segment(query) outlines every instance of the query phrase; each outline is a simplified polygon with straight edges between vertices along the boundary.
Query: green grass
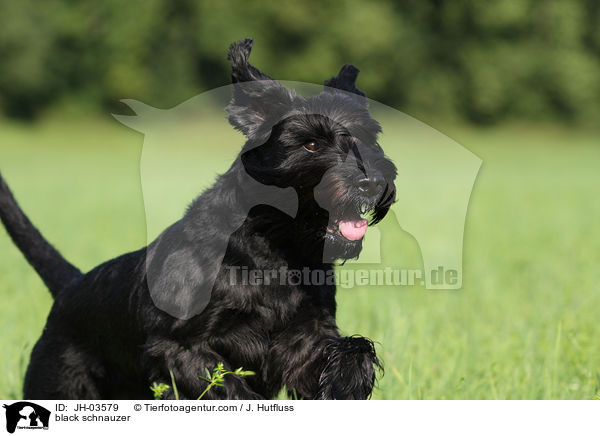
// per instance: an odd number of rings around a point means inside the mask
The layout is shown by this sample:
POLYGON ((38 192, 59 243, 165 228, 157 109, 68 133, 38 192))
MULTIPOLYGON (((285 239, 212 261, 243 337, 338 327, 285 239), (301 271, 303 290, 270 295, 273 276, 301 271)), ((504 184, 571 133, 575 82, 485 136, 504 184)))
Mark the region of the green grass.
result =
MULTIPOLYGON (((375 340, 386 370, 373 397, 379 399, 589 399, 600 393, 600 212, 600 148, 597 131, 571 131, 555 127, 516 126, 481 130, 451 126, 444 131, 484 160, 471 199, 465 233, 463 289, 456 291, 427 291, 420 287, 358 287, 338 290, 339 324, 345 334, 362 334, 375 340)), ((0 168, 22 205, 47 238, 82 269, 88 269, 109 258, 146 244, 145 212, 140 183, 139 161, 143 136, 107 119, 70 122, 55 120, 32 125, 3 122, 0 126, 0 168)), ((0 229, 0 350, 0 398, 19 398, 30 349, 39 336, 52 301, 46 289, 0 229)), ((182 150, 205 153, 205 161, 189 160, 187 171, 197 171, 203 187, 230 162, 241 139, 224 126, 222 131, 182 150), (219 144, 225 141, 233 146, 224 150, 219 144)), ((416 241, 388 218, 380 225, 396 246, 398 262, 411 268, 422 264, 416 241)), ((175 199, 165 211, 151 211, 159 222, 168 222, 181 213, 190 193, 175 199)), ((186 183, 176 178, 163 182, 177 184, 186 183)), ((202 125, 192 125, 189 132, 196 132, 202 125)))

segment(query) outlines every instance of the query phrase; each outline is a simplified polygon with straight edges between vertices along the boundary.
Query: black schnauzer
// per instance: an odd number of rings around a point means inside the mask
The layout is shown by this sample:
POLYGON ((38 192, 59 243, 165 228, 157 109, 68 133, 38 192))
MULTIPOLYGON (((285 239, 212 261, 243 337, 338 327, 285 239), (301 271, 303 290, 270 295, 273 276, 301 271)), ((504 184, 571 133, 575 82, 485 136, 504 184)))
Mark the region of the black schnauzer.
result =
MULTIPOLYGON (((359 336, 341 337, 336 326, 335 282, 267 280, 257 284, 244 283, 237 274, 233 281, 231 271, 270 271, 282 269, 313 272, 333 277, 333 261, 358 257, 367 225, 382 220, 395 198, 395 166, 387 159, 377 141, 380 125, 370 116, 365 95, 353 85, 359 70, 348 64, 316 96, 302 97, 264 74, 247 62, 253 42, 249 38, 231 45, 228 57, 232 64, 233 98, 227 109, 228 121, 249 138, 231 168, 191 204, 185 215, 146 248, 113 259, 84 274, 65 260, 40 234, 17 205, 5 182, 0 176, 0 216, 10 236, 47 285, 55 300, 42 335, 33 350, 24 385, 25 399, 150 399, 152 382, 171 384, 174 378, 181 398, 195 399, 208 385, 201 377, 222 362, 227 369, 242 368, 256 372, 252 377, 227 376, 224 385, 207 391, 206 399, 251 399, 274 398, 283 387, 305 399, 368 399, 380 364, 371 341, 359 336), (274 198, 264 198, 264 191, 251 186, 272 187, 274 198)), ((165 393, 166 399, 175 397, 172 388, 165 393)))

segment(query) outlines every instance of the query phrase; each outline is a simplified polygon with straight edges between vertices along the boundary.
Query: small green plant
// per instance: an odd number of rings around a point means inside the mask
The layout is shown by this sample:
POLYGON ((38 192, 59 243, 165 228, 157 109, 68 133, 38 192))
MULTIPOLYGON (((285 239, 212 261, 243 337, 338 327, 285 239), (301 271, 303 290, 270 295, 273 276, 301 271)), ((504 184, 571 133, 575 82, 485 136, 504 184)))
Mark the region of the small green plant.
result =
POLYGON ((154 396, 154 400, 161 400, 164 392, 173 387, 173 391, 175 399, 179 401, 179 395, 173 372, 169 369, 170 376, 172 385, 168 385, 164 383, 159 383, 155 382, 150 386, 150 390, 152 391, 154 396))
POLYGON ((166 384, 162 383, 158 383, 154 382, 150 388, 153 393, 154 397, 154 400, 158 400, 162 399, 162 397, 163 393, 169 389, 170 389, 170 386, 166 384))
POLYGON ((169 372, 171 380, 173 390, 175 399, 177 400, 181 399, 179 397, 178 389, 175 380, 174 375, 171 369, 169 369, 169 372))
MULTIPOLYGON (((223 363, 219 362, 213 370, 212 374, 208 369, 205 369, 207 377, 200 376, 200 378, 208 382, 208 386, 206 388, 200 395, 197 400, 203 399, 207 392, 215 386, 224 386, 225 380, 225 376, 231 374, 243 377, 251 376, 255 374, 255 372, 247 370, 243 370, 241 367, 233 371, 226 370, 223 363)), ((179 395, 173 372, 169 370, 172 386, 162 383, 158 383, 154 382, 150 388, 153 393, 155 400, 160 400, 165 391, 173 387, 174 398, 179 401, 179 395)))
POLYGON ((207 392, 215 386, 223 386, 225 381, 225 376, 231 374, 243 377, 251 376, 255 374, 253 371, 245 370, 241 367, 233 371, 225 370, 223 363, 219 362, 213 370, 211 374, 209 370, 205 369, 207 377, 199 377, 209 383, 205 390, 201 393, 197 400, 201 399, 205 396, 207 392))

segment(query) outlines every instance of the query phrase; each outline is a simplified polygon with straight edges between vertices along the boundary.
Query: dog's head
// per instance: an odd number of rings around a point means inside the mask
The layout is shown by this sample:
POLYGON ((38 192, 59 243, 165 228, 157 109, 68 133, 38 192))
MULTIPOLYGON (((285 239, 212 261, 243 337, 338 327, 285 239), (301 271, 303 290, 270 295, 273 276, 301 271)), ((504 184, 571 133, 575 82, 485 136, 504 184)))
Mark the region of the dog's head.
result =
POLYGON ((362 249, 362 241, 368 225, 376 224, 386 215, 395 198, 394 180, 396 176, 396 167, 385 155, 377 140, 381 127, 370 115, 365 94, 354 86, 359 71, 353 65, 345 65, 337 75, 326 81, 323 91, 315 96, 303 97, 272 79, 249 63, 252 40, 246 39, 231 45, 228 57, 232 64, 233 98, 227 109, 229 122, 248 138, 240 156, 244 171, 263 184, 294 188, 298 194, 298 213, 295 220, 295 243, 313 258, 321 254, 326 262, 357 257, 362 249))

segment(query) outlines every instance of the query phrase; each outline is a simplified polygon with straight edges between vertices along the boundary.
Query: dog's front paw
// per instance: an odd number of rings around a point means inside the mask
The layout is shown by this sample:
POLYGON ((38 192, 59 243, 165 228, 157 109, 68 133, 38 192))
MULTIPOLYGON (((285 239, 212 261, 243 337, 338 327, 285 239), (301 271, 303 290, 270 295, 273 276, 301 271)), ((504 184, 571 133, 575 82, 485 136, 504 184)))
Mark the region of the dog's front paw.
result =
POLYGON ((381 365, 376 355, 372 341, 362 337, 345 337, 328 339, 324 349, 324 356, 326 360, 326 364, 321 374, 319 382, 319 391, 315 399, 367 399, 371 395, 375 381, 377 369, 381 369, 381 365))

